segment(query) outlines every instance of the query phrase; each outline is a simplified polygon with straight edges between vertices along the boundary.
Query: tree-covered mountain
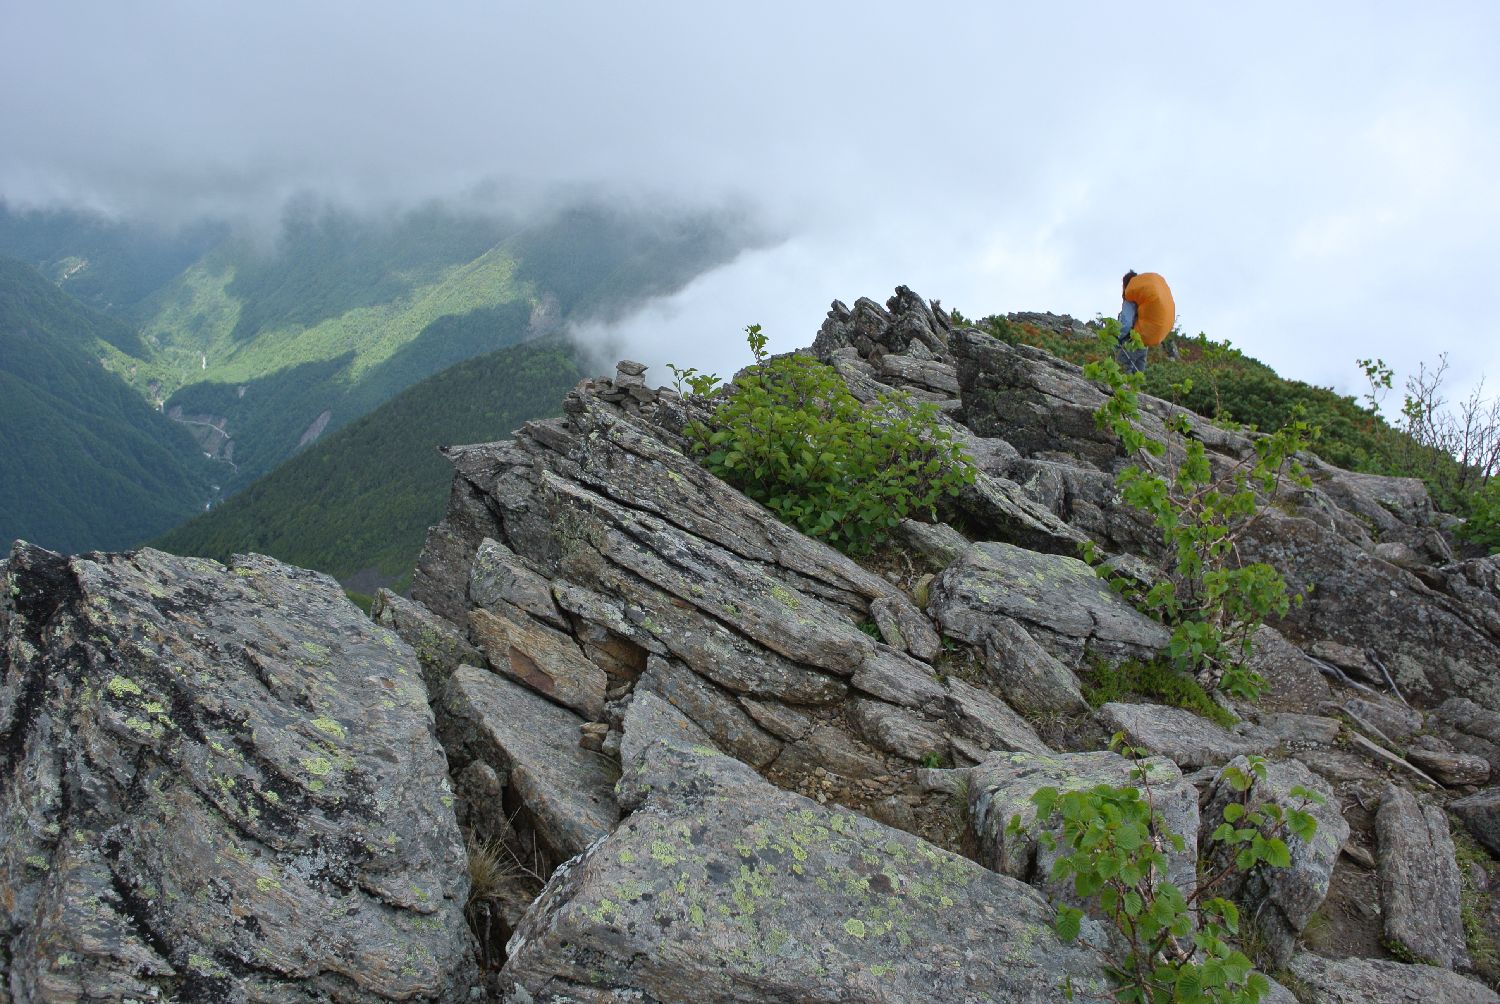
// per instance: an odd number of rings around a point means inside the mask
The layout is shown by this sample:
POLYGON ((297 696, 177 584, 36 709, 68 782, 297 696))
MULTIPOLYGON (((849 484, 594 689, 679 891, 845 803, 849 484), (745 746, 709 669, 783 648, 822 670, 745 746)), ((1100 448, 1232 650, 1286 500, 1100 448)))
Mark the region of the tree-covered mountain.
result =
POLYGON ((133 323, 143 301, 178 276, 184 269, 227 238, 229 230, 222 222, 204 221, 182 228, 167 228, 61 207, 23 210, 0 200, 0 253, 26 262, 83 303, 133 323))
POLYGON ((129 546, 165 530, 203 508, 211 493, 209 465, 186 430, 156 411, 99 360, 101 345, 120 350, 133 344, 134 332, 123 324, 78 302, 28 265, 0 257, 0 539, 23 538, 46 547, 63 550, 114 549, 129 546))
POLYGON ((506 348, 460 363, 403 391, 392 400, 313 445, 214 510, 196 517, 153 543, 166 550, 224 560, 236 552, 257 552, 330 573, 363 592, 378 584, 404 585, 430 525, 440 521, 453 471, 436 449, 437 445, 489 441, 505 437, 527 420, 557 414, 563 395, 582 375, 577 355, 567 342, 549 338, 506 348))
MULTIPOLYGON (((107 313, 79 326, 72 344, 189 434, 172 436, 179 466, 200 467, 204 453, 212 459, 213 499, 231 496, 306 447, 357 419, 413 384, 461 361, 558 330, 571 322, 621 312, 646 298, 672 291, 747 245, 746 228, 724 214, 627 211, 591 203, 524 219, 431 205, 398 213, 357 213, 304 199, 289 206, 274 233, 259 233, 208 222, 170 232, 65 210, 19 211, 0 204, 0 253, 21 258, 66 292, 83 297, 107 313)), ((32 448, 47 454, 50 430, 68 427, 42 418, 37 386, 8 394, 13 428, 30 428, 32 448)), ((16 490, 9 502, 21 525, 57 519, 55 493, 16 490)), ((87 525, 138 526, 134 515, 120 521, 104 513, 72 513, 80 533, 53 544, 70 550, 106 546, 83 531, 87 525)), ((142 461, 114 479, 141 486, 181 480, 142 461)), ((128 546, 164 528, 154 520, 147 535, 109 537, 110 546, 128 546)), ((203 507, 201 490, 182 515, 203 507)), ((76 452, 76 443, 52 452, 76 452)), ((111 452, 94 450, 106 464, 111 452)))

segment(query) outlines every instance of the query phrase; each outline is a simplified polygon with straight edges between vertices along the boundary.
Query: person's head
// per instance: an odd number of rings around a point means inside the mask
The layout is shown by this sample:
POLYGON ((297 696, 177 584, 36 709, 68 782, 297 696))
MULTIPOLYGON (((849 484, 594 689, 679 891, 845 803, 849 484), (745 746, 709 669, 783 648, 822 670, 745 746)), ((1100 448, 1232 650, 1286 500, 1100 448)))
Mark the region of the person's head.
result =
POLYGON ((1136 277, 1138 273, 1132 270, 1125 273, 1122 279, 1122 293, 1128 286, 1131 280, 1136 277))

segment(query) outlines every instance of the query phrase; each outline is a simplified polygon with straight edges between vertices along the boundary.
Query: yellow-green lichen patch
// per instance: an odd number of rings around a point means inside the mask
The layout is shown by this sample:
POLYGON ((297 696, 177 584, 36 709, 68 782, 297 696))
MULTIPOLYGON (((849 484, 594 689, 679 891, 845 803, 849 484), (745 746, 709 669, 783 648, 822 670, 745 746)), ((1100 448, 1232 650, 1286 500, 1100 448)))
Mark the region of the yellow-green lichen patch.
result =
POLYGON ((127 696, 141 696, 143 692, 140 686, 128 678, 120 675, 114 675, 105 687, 110 694, 119 700, 127 696))
POLYGON ((320 732, 324 734, 341 740, 345 738, 347 733, 343 726, 337 720, 323 716, 312 720, 311 725, 320 732))
POLYGON ((658 863, 669 867, 678 863, 680 859, 676 851, 671 844, 661 840, 654 840, 651 845, 650 850, 651 857, 658 863))
POLYGON ((210 957, 197 953, 191 953, 188 958, 188 968, 201 975, 213 977, 226 977, 230 974, 210 957))
POLYGON ((124 725, 132 731, 144 737, 153 738, 159 738, 164 735, 165 730, 161 725, 145 721, 132 715, 125 720, 124 725))
POLYGON ((331 772, 333 768, 332 762, 323 756, 302 757, 301 764, 306 771, 316 777, 325 776, 331 772))
POLYGON ((50 866, 47 860, 43 857, 39 855, 29 855, 24 860, 27 865, 35 870, 44 872, 50 870, 50 866))
POLYGON ((773 583, 770 589, 770 593, 773 598, 787 608, 794 610, 801 606, 801 599, 796 593, 779 583, 773 583))
POLYGON ((862 939, 866 936, 866 927, 863 921, 856 918, 849 918, 843 924, 845 932, 854 937, 862 939))

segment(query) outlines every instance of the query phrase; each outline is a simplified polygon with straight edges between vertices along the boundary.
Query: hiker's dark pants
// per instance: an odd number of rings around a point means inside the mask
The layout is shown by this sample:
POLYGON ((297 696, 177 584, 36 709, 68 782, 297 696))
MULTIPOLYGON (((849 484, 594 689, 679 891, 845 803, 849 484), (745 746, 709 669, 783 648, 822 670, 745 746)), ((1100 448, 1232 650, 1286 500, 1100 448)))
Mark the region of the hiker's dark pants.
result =
POLYGON ((1148 350, 1144 347, 1138 348, 1132 348, 1129 342, 1118 344, 1115 359, 1124 373, 1143 373, 1146 368, 1148 350))

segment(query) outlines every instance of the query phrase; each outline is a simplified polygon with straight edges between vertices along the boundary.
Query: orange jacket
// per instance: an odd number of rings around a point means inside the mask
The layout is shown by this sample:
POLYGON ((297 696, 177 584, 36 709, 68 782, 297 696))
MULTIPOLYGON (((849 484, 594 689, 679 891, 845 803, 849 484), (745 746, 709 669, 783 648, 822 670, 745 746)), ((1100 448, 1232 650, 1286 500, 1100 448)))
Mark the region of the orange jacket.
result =
POLYGON ((1137 314, 1134 329, 1138 333, 1143 344, 1148 347, 1160 344, 1175 325, 1175 305, 1170 289, 1162 276, 1156 273, 1141 273, 1132 278, 1123 291, 1123 298, 1136 304, 1137 314))

